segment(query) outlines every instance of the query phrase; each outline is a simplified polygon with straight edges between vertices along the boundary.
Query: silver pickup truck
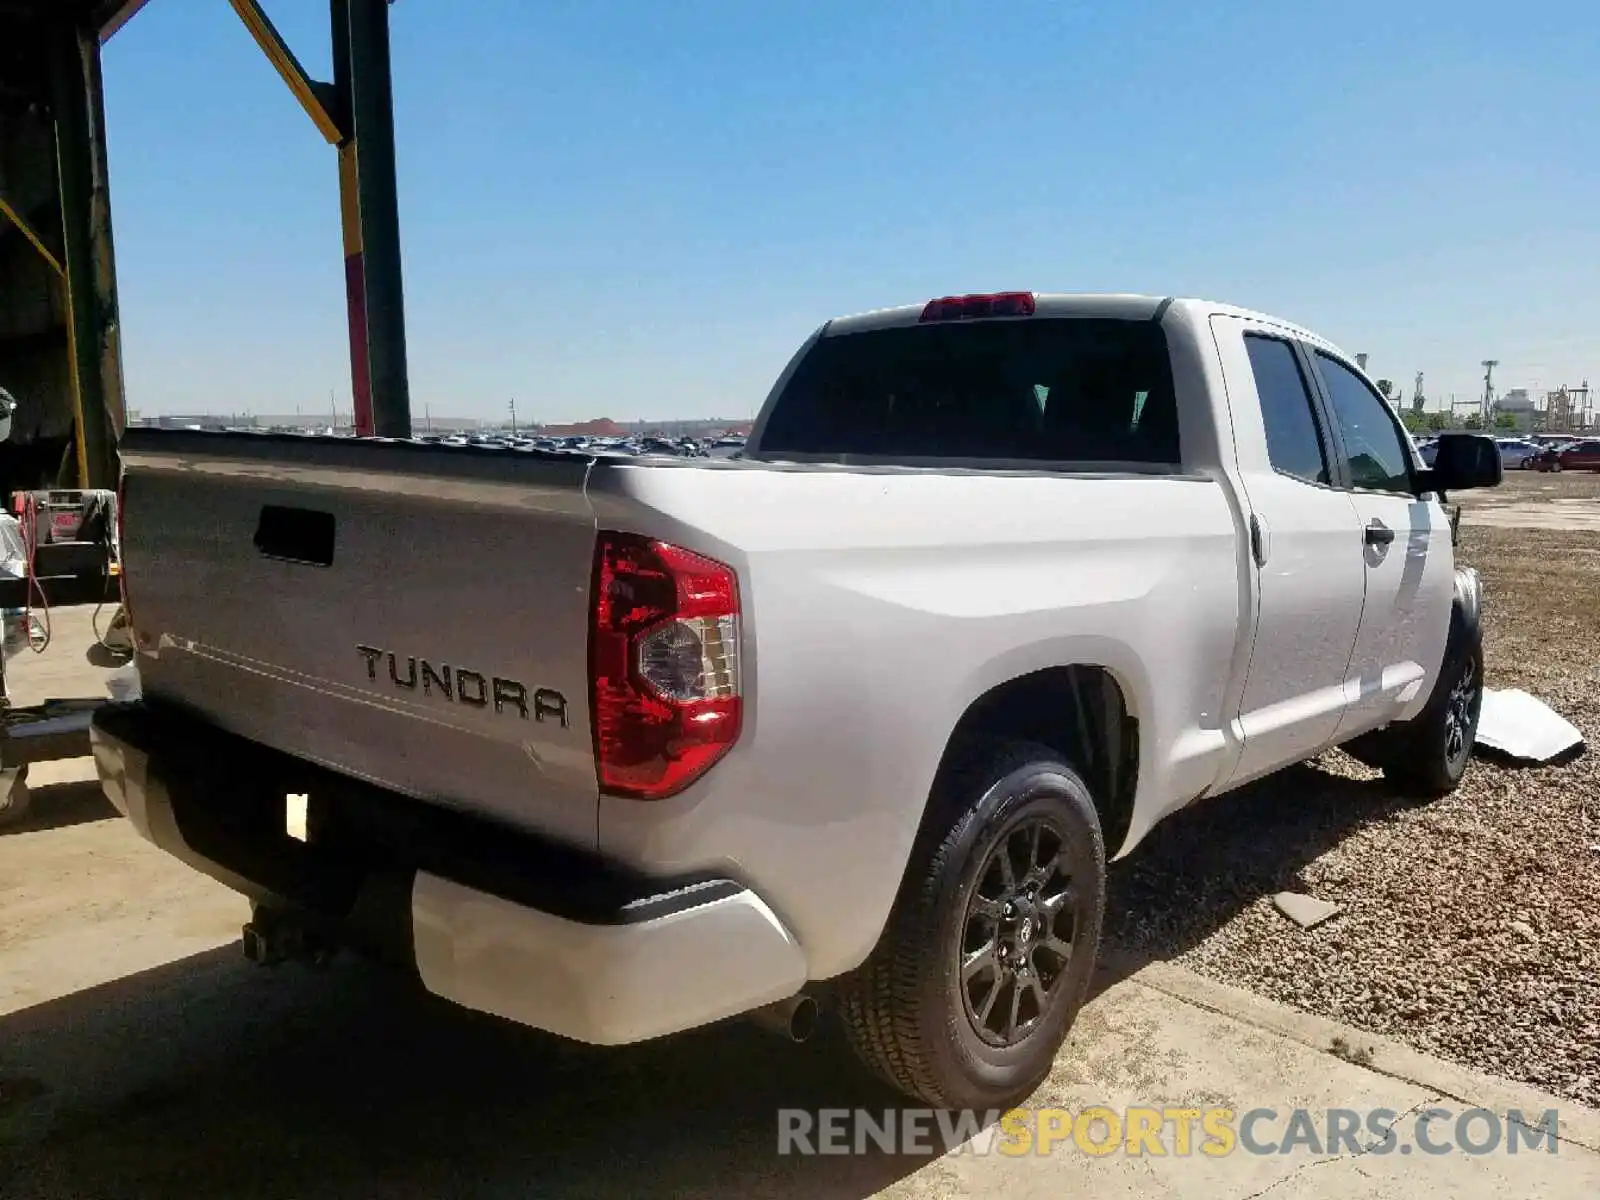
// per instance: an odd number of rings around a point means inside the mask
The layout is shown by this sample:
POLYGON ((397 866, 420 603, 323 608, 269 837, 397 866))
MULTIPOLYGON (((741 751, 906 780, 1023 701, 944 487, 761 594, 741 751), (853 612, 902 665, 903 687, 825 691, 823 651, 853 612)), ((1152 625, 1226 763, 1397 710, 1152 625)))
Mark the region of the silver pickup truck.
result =
POLYGON ((745 1013, 801 1034, 826 997, 865 1061, 900 1089, 940 1106, 986 1107, 1023 1097, 1046 1073, 1086 993, 1101 928, 1108 858, 1128 853, 1164 814, 1344 743, 1408 789, 1447 792, 1466 769, 1482 688, 1477 576, 1455 566, 1443 492, 1499 482, 1501 461, 1487 438, 1449 437, 1426 469, 1394 414, 1348 357, 1304 328, 1193 299, 1008 293, 954 297, 832 321, 809 338, 778 379, 740 459, 668 460, 285 436, 130 430, 123 444, 123 561, 143 699, 103 710, 93 735, 105 791, 144 837, 253 899, 246 949, 265 962, 348 946, 405 963, 431 993, 592 1044, 630 1043, 745 1013))

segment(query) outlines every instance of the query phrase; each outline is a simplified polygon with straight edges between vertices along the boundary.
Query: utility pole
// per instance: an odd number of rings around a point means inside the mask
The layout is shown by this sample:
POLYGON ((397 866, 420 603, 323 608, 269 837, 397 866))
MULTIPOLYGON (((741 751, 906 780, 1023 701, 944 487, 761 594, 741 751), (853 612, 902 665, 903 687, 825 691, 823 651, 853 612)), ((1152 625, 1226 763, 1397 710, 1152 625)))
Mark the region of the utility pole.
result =
POLYGON ((517 433, 515 400, 513 396, 510 401, 509 408, 510 406, 511 433, 514 437, 517 433))
POLYGON ((432 433, 431 420, 431 406, 425 401, 425 427, 427 432, 432 433))
POLYGON ((1482 421, 1486 429, 1491 423, 1494 398, 1492 379, 1493 370, 1499 364, 1499 360, 1483 360, 1482 364, 1485 369, 1482 408, 1482 421))
POLYGON ((1419 371, 1415 374, 1413 395, 1411 402, 1412 412, 1419 414, 1423 412, 1425 407, 1425 397, 1423 385, 1424 381, 1424 373, 1419 371))

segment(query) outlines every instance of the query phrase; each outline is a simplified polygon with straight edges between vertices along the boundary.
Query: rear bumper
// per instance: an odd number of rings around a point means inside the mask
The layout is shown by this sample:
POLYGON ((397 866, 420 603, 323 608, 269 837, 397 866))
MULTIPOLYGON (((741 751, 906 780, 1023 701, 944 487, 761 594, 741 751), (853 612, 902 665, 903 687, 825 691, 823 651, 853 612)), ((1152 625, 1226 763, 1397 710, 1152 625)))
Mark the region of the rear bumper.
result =
POLYGON ((261 747, 172 709, 139 703, 105 705, 90 728, 94 756, 107 797, 145 839, 256 901, 287 910, 336 941, 409 968, 428 991, 466 1006, 584 1042, 616 1045, 664 1035, 744 1012, 796 993, 806 981, 805 961, 798 943, 758 895, 735 881, 716 877, 646 878, 617 865, 486 820, 411 799, 261 747), (307 795, 306 841, 288 835, 285 795, 307 795))

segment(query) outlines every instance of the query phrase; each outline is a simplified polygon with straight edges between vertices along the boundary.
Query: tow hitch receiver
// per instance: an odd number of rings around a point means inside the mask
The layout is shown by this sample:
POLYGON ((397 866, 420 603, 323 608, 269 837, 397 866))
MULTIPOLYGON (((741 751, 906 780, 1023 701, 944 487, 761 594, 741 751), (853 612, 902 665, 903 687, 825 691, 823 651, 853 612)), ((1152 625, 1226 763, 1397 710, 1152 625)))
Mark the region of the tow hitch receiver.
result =
POLYGON ((260 905, 253 908, 252 920, 242 928, 242 945, 246 958, 260 966, 272 967, 284 962, 295 961, 314 966, 326 965, 336 950, 334 943, 295 915, 260 905))

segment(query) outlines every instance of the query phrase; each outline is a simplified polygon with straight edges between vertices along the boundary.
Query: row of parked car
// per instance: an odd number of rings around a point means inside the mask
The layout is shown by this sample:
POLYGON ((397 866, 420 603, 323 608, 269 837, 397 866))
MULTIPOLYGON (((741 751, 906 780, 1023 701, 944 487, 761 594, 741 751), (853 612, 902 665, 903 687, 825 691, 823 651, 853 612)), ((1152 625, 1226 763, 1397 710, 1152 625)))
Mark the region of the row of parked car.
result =
POLYGON ((740 436, 714 438, 672 437, 646 435, 620 438, 576 436, 549 437, 544 436, 504 435, 426 434, 415 440, 446 445, 627 455, 666 455, 680 457, 731 457, 744 449, 745 439, 740 436))
MULTIPOLYGON (((1600 438, 1574 438, 1570 435, 1533 435, 1525 438, 1496 438, 1504 469, 1545 471, 1582 470, 1600 471, 1600 438)), ((1437 439, 1430 437, 1417 442, 1419 453, 1426 465, 1433 466, 1437 439)))

